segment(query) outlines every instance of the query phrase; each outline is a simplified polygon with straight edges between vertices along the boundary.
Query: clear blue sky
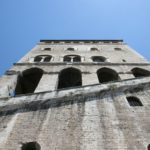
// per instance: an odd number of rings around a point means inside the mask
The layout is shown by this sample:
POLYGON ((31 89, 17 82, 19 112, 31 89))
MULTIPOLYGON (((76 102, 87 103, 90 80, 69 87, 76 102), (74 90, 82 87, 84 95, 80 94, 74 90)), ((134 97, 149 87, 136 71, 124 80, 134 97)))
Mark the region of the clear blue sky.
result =
POLYGON ((149 60, 150 60, 150 0, 1 0, 0 3, 0 74, 2 74, 15 62, 16 62, 34 46, 41 39, 122 39, 149 60))

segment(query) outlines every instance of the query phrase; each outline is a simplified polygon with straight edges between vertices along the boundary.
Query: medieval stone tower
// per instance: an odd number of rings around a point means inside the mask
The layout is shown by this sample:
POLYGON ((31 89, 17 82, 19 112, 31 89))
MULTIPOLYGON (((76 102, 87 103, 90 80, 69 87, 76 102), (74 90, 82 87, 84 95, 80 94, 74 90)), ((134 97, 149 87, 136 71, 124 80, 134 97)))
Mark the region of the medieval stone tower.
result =
POLYGON ((137 53, 121 40, 41 40, 31 51, 18 62, 0 78, 0 150, 150 150, 150 73, 150 63, 137 53))

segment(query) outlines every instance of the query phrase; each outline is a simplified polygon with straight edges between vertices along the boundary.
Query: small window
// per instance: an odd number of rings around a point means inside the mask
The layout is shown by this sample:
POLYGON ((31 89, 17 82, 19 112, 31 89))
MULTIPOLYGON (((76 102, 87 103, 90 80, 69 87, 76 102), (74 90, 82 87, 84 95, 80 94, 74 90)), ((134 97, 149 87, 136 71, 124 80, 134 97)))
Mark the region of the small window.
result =
POLYGON ((45 51, 51 51, 51 48, 44 48, 45 51))
POLYGON ((34 60, 34 62, 41 62, 42 61, 42 57, 40 56, 36 56, 34 60))
POLYGON ((93 48, 95 47, 91 48, 91 51, 98 51, 98 48, 93 48))
POLYGON ((106 58, 101 56, 93 56, 92 58, 93 62, 105 62, 106 60, 106 58))
POLYGON ((137 106, 143 106, 143 105, 140 100, 136 97, 132 96, 129 96, 128 98, 127 96, 127 100, 130 106, 134 107, 137 106))
POLYGON ((74 51, 76 49, 72 48, 69 48, 66 50, 70 51, 74 51))
POLYGON ((31 142, 23 144, 21 150, 41 150, 41 149, 40 145, 36 142, 31 142))
POLYGON ((150 143, 148 146, 148 150, 150 150, 150 143))
POLYGON ((113 48, 117 51, 121 51, 123 49, 119 48, 113 48))
POLYGON ((122 62, 126 62, 126 60, 124 59, 122 59, 122 62))

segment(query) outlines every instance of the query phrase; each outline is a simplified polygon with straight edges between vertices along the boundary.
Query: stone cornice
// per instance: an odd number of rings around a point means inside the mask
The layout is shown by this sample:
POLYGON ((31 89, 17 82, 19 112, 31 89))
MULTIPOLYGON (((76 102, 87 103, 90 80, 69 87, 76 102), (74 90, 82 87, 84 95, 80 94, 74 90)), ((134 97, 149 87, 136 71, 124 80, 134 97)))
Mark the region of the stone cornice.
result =
POLYGON ((47 63, 14 63, 14 66, 27 66, 25 65, 31 66, 33 65, 37 66, 35 65, 40 66, 38 65, 42 66, 46 66, 61 65, 97 65, 101 66, 99 65, 103 66, 107 66, 107 65, 111 66, 120 65, 124 65, 129 66, 127 65, 136 66, 134 65, 139 66, 141 66, 150 65, 150 63, 114 63, 106 62, 102 63, 104 62, 99 63, 93 62, 85 62, 87 63, 82 62, 74 63, 76 62, 72 63, 60 62, 51 62, 47 63))

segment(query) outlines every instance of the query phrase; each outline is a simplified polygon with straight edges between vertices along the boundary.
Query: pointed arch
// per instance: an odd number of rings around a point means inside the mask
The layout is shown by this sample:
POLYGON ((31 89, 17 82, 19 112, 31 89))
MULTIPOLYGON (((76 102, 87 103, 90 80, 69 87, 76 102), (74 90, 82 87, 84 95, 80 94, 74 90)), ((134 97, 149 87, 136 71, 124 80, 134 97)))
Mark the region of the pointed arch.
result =
POLYGON ((82 78, 81 71, 75 68, 65 68, 67 69, 63 69, 60 73, 59 76, 58 89, 66 88, 70 87, 81 86, 82 84, 82 78))
POLYGON ((33 93, 35 90, 43 74, 43 70, 38 68, 30 68, 32 69, 28 69, 24 71, 23 72, 23 73, 18 76, 17 83, 15 91, 15 95, 22 94, 33 93))
POLYGON ((131 71, 135 77, 143 77, 150 76, 150 71, 140 68, 133 68, 131 71))
POLYGON ((102 68, 98 70, 97 73, 98 78, 100 83, 104 83, 108 82, 115 81, 119 80, 119 77, 117 72, 116 71, 109 68, 102 68))

